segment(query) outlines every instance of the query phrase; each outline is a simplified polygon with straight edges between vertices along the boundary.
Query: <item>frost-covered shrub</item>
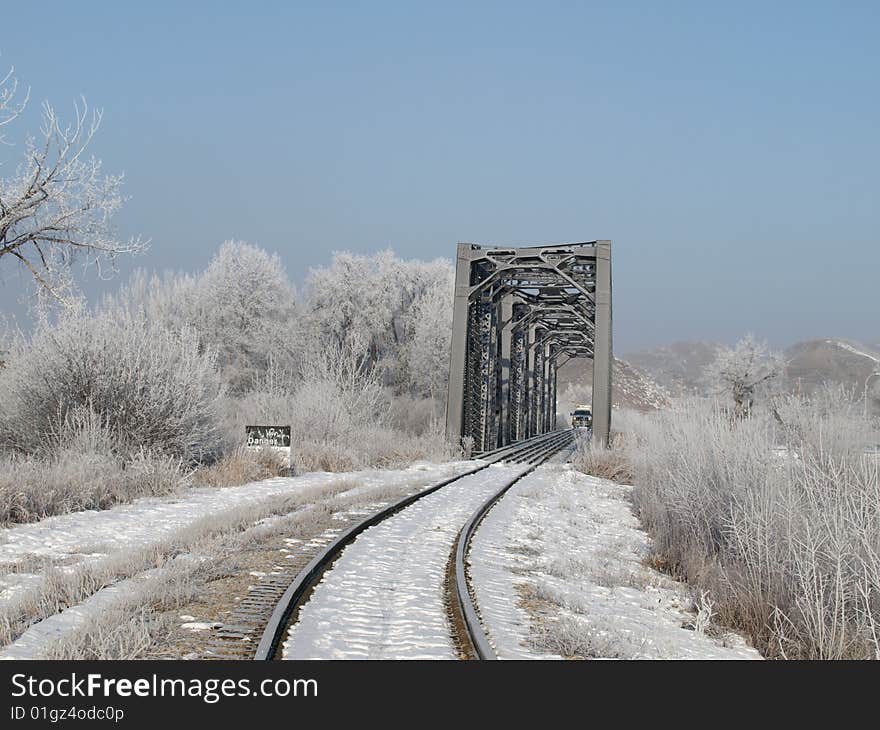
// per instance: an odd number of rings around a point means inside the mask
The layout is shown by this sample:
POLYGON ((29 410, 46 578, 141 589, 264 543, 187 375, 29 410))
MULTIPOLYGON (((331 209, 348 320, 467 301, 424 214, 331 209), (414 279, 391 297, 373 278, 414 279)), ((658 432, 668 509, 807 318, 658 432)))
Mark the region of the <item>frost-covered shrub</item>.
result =
POLYGON ((610 447, 604 445, 582 436, 577 437, 575 453, 572 458, 572 462, 575 468, 587 474, 621 483, 630 484, 633 478, 630 453, 626 436, 620 432, 613 435, 610 447))
POLYGON ((367 467, 398 464, 426 458, 452 458, 438 425, 424 427, 419 434, 406 433, 392 426, 389 414, 391 395, 380 383, 378 370, 360 359, 361 346, 355 341, 339 344, 317 344, 314 349, 301 353, 297 375, 273 364, 251 392, 239 398, 229 398, 224 403, 227 444, 231 447, 242 443, 245 424, 266 423, 290 425, 294 464, 297 470, 345 471, 367 467))
POLYGON ((710 392, 724 395, 732 399, 735 414, 739 417, 747 416, 759 395, 767 396, 773 393, 785 369, 784 361, 781 355, 771 351, 766 344, 759 341, 752 335, 745 335, 733 348, 721 347, 714 361, 705 369, 704 378, 710 392))
POLYGON ((79 411, 66 420, 61 432, 59 444, 50 451, 44 451, 38 456, 15 453, 0 454, 0 523, 31 522, 48 516, 89 509, 103 509, 144 496, 156 496, 172 493, 185 485, 184 470, 180 460, 173 456, 154 453, 142 449, 123 460, 118 456, 113 435, 92 411, 79 411))
POLYGON ((632 453, 636 478, 635 502, 640 516, 653 538, 659 561, 701 589, 708 590, 721 621, 746 630, 758 648, 768 655, 793 658, 880 658, 880 460, 865 449, 878 441, 878 424, 865 419, 841 391, 826 391, 812 400, 791 397, 779 403, 775 413, 752 411, 748 418, 731 418, 727 410, 710 401, 689 401, 646 419, 632 453))
POLYGON ((47 452, 64 445, 63 437, 70 420, 85 410, 96 415, 113 440, 112 450, 120 457, 138 453, 142 448, 192 462, 212 457, 219 447, 216 405, 221 386, 213 355, 199 346, 198 339, 191 330, 172 331, 160 324, 139 316, 105 313, 90 316, 82 313, 67 313, 55 323, 42 323, 28 340, 15 343, 0 374, 0 441, 23 453, 47 452))
POLYGON ((389 423, 395 429, 405 433, 419 436, 428 433, 437 431, 445 421, 445 399, 436 399, 403 395, 392 396, 389 411, 389 423))

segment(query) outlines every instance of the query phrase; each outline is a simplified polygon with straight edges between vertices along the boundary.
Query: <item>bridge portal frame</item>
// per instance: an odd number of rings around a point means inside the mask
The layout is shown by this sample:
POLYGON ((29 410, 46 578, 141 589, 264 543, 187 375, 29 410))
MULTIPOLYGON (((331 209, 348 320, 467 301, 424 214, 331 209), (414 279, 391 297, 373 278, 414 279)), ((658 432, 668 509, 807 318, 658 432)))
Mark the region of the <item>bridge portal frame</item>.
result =
POLYGON ((556 428, 556 378, 559 365, 572 358, 585 357, 593 359, 593 433, 596 440, 608 444, 611 416, 612 320, 611 241, 599 240, 593 242, 531 247, 489 247, 461 242, 457 249, 452 337, 446 419, 447 438, 458 444, 464 436, 472 438, 474 452, 486 451, 556 428))

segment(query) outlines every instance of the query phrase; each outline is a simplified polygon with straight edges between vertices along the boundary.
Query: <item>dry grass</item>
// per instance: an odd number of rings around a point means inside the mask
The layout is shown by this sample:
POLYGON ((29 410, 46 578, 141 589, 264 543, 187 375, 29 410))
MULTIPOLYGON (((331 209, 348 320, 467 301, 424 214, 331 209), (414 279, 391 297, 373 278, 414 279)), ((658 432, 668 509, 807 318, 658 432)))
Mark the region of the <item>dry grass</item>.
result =
POLYGON ((169 634, 173 627, 173 622, 170 616, 159 615, 147 608, 135 608, 133 612, 127 609, 115 608, 101 615, 100 620, 91 620, 84 630, 51 644, 41 658, 52 660, 133 660, 147 656, 152 646, 169 634))
POLYGON ((8 454, 0 456, 0 525, 37 521, 49 516, 91 509, 105 509, 116 504, 128 502, 141 497, 171 494, 186 485, 186 478, 180 462, 174 458, 143 453, 128 461, 122 461, 104 453, 74 449, 59 449, 42 458, 8 454))
POLYGON ((224 487, 241 485, 274 477, 287 476, 288 469, 280 455, 271 449, 263 449, 255 451, 240 447, 227 454, 219 461, 211 465, 198 468, 192 473, 192 482, 194 486, 224 487))
POLYGON ((528 641, 529 647, 536 652, 560 656, 565 659, 630 659, 638 657, 643 645, 634 643, 634 638, 621 632, 607 618, 585 615, 580 606, 573 604, 540 581, 537 585, 524 585, 519 587, 519 605, 529 613, 531 620, 528 641))
POLYGON ((297 471, 326 471, 330 472, 353 471, 368 468, 397 468, 420 460, 445 461, 458 457, 458 453, 446 444, 442 436, 432 432, 414 436, 381 426, 367 425, 351 438, 342 438, 319 442, 306 440, 295 445, 295 462, 297 471))
POLYGON ((594 443, 592 439, 582 437, 578 438, 576 451, 573 460, 574 467, 587 474, 624 484, 632 484, 634 478, 626 434, 616 433, 612 435, 611 444, 609 448, 594 443))
POLYGON ((560 656, 566 659, 628 659, 636 657, 635 651, 618 637, 613 626, 601 627, 594 625, 582 617, 560 614, 555 617, 533 625, 529 640, 530 646, 536 651, 560 656))

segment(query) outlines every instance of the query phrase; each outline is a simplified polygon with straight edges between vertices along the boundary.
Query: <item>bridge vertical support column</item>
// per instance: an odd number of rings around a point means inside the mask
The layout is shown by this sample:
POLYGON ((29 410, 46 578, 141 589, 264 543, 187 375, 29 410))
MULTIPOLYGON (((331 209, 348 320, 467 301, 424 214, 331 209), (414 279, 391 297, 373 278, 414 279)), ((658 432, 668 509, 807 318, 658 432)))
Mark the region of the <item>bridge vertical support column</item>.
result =
POLYGON ((597 241, 596 246, 595 322, 593 369, 592 407, 593 417, 593 436, 602 444, 609 445, 611 418, 611 384, 613 356, 612 347, 612 289, 611 266, 611 241, 597 241))
POLYGON ((483 384, 481 401, 484 409, 481 443, 479 447, 480 452, 496 449, 498 425, 497 400, 499 380, 498 363, 499 340, 498 333, 498 326, 499 308, 498 303, 494 298, 486 296, 483 303, 484 317, 484 328, 482 345, 484 354, 483 370, 482 374, 483 384))
POLYGON ((465 381, 467 362, 467 347, 469 312, 469 294, 471 270, 469 251, 469 245, 459 243, 457 251, 453 312, 453 329, 450 356, 446 418, 446 439, 456 445, 460 445, 463 432, 465 381))
POLYGON ((534 414, 535 428, 534 433, 537 435, 544 433, 544 422, 546 395, 546 360, 545 356, 546 352, 545 345, 542 341, 545 333, 544 330, 537 330, 536 335, 538 342, 535 346, 535 362, 534 366, 535 376, 535 403, 534 414))
POLYGON ((527 333, 527 369, 526 386, 527 390, 526 407, 526 416, 525 437, 528 438, 536 435, 536 429, 535 414, 537 405, 536 390, 537 383, 536 372, 536 347, 535 343, 536 331, 535 326, 529 326, 527 333))
POLYGON ((551 430, 550 418, 551 404, 551 391, 550 387, 551 375, 551 363, 550 359, 551 351, 551 345, 549 342, 542 345, 543 355, 543 372, 542 395, 543 405, 541 413, 542 425, 542 432, 547 432, 551 430))
MULTIPOLYGON (((523 326, 519 326, 512 331, 511 358, 509 388, 509 413, 510 417, 509 432, 510 442, 517 441, 523 437, 523 429, 526 393, 525 386, 525 339, 523 326)), ((515 317, 518 308, 514 309, 515 317)))
POLYGON ((511 350, 513 319, 513 296, 508 294, 502 297, 500 308, 500 392, 499 427, 498 447, 511 443, 511 426, 510 422, 511 406, 511 373, 512 369, 511 350))

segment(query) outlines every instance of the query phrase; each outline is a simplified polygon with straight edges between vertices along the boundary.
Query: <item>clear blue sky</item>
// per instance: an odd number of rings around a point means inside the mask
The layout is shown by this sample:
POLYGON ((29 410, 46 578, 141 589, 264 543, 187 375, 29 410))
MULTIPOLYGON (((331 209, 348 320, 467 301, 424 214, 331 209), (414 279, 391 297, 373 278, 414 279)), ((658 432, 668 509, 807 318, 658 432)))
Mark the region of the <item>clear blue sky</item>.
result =
MULTIPOLYGON (((0 65, 14 64, 36 102, 47 98, 66 113, 78 93, 106 111, 96 149, 110 171, 125 171, 130 201, 118 220, 122 231, 152 238, 152 250, 137 263, 148 268, 200 269, 223 239, 237 237, 280 252, 293 279, 329 259, 332 250, 374 251, 389 246, 406 257, 452 256, 456 241, 534 244, 609 238, 614 242, 615 345, 618 352, 679 339, 708 338, 728 341, 749 330, 781 346, 808 337, 840 336, 880 341, 880 92, 880 6, 877 2, 779 3, 301 3, 89 2, 9 3, 3 8, 0 65)), ((24 287, 4 261, 0 304, 7 308, 24 287)), ((36 123, 30 116, 11 130, 13 140, 36 123)))

